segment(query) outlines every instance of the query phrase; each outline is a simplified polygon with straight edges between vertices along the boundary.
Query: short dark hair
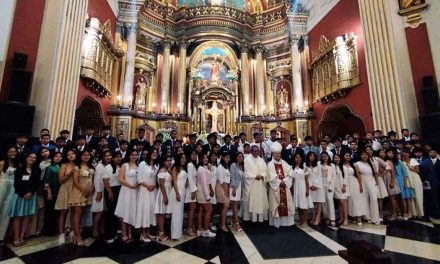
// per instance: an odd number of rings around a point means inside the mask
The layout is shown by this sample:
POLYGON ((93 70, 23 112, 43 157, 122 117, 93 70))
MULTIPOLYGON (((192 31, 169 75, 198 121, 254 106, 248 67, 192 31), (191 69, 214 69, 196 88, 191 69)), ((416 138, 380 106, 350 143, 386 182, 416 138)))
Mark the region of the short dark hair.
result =
POLYGON ((210 138, 217 138, 216 134, 214 133, 210 133, 207 137, 208 141, 210 138))
POLYGON ((405 128, 403 128, 402 130, 401 128, 401 133, 405 132, 403 131, 408 131, 409 133, 409 129, 405 128))
POLYGON ((231 135, 228 134, 224 136, 224 140, 225 139, 227 138, 232 139, 231 135))
POLYGON ((70 134, 70 131, 65 129, 63 131, 62 129, 59 133, 60 135, 65 134, 70 134))
POLYGON ((297 135, 290 135, 289 139, 290 141, 290 142, 294 140, 298 141, 297 137, 295 136, 297 135))
POLYGON ((121 145, 125 145, 123 144, 129 145, 129 142, 125 140, 121 140, 119 143, 121 145))
POLYGON ((239 134, 239 137, 244 136, 246 136, 246 133, 242 132, 239 134))
POLYGON ((270 134, 275 133, 277 133, 277 130, 273 129, 271 131, 270 129, 270 134))
POLYGON ((102 128, 102 130, 111 130, 110 126, 106 125, 105 124, 102 128))
POLYGON ((65 139, 66 138, 64 138, 60 136, 61 137, 57 137, 55 141, 57 142, 58 141, 63 141, 64 143, 65 139))
POLYGON ((145 132, 145 128, 141 127, 139 127, 138 130, 138 132, 145 132))
POLYGON ((312 137, 308 135, 308 137, 307 135, 304 139, 304 141, 313 140, 313 138, 312 137))

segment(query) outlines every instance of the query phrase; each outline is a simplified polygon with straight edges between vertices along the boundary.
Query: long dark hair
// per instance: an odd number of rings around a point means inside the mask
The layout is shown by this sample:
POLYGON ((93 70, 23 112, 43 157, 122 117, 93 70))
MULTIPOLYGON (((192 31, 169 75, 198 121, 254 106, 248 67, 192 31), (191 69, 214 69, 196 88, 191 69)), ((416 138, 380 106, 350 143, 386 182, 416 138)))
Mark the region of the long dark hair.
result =
POLYGON ((388 160, 392 161, 392 162, 396 167, 399 163, 399 159, 398 159, 396 150, 392 149, 389 149, 386 151, 386 155, 385 160, 388 161, 388 160), (388 153, 391 152, 393 152, 394 156, 393 159, 391 159, 388 157, 388 153))
POLYGON ((218 159, 218 155, 215 153, 211 151, 208 157, 209 159, 209 164, 210 162, 212 166, 217 166, 217 161, 216 159, 215 164, 212 164, 211 162, 212 158, 214 155, 217 156, 218 159))
POLYGON ((147 165, 151 165, 150 162, 151 164, 152 156, 153 152, 156 152, 157 153, 157 157, 154 161, 153 166, 158 165, 160 162, 159 151, 157 149, 151 148, 150 151, 149 150, 145 161, 147 165))
POLYGON ((110 152, 112 151, 106 150, 108 151, 104 151, 102 154, 102 158, 101 161, 102 165, 107 166, 105 165, 111 164, 112 160, 109 160, 111 161, 107 164, 104 164, 104 158, 107 153, 108 153, 113 157, 112 153, 110 152))
POLYGON ((192 163, 197 170, 199 165, 197 162, 197 159, 194 161, 191 160, 191 156, 192 156, 194 152, 197 156, 198 158, 199 156, 196 150, 194 149, 192 149, 190 153, 191 154, 187 156, 187 166, 190 163, 192 163))
POLYGON ((232 156, 228 153, 224 153, 223 155, 222 153, 222 157, 220 163, 224 168, 229 170, 230 169, 231 159, 227 164, 224 159, 227 156, 231 157, 232 156))
MULTIPOLYGON (((22 161, 20 163, 18 168, 16 169, 22 171, 22 172, 26 171, 27 165, 26 161, 29 156, 33 154, 37 156, 38 155, 32 152, 26 152, 23 157, 22 161)), ((37 163, 38 158, 36 158, 36 160, 32 166, 31 168, 32 172, 32 174, 36 173, 37 174, 41 174, 41 170, 40 169, 38 161, 37 163)))
MULTIPOLYGON (((367 162, 371 169, 372 173, 373 176, 375 173, 375 171, 372 163, 369 157, 368 157, 367 162)), ((359 153, 359 157, 361 157, 364 152, 367 156, 368 156, 368 152, 367 154, 366 149, 362 149, 359 153)), ((362 161, 362 159, 359 160, 362 161)))
MULTIPOLYGON (((75 160, 78 156, 78 152, 74 149, 68 149, 64 154, 62 160, 62 164, 67 163, 69 163, 70 162, 67 157, 68 157, 68 153, 71 152, 73 152, 75 155, 75 160)), ((76 163, 76 160, 73 161, 76 163)))
POLYGON ((166 166, 164 165, 167 160, 170 159, 172 160, 172 156, 166 156, 166 155, 162 157, 160 164, 160 170, 166 166))
POLYGON ((203 161, 204 157, 206 156, 208 159, 208 164, 210 160, 209 159, 209 155, 203 152, 201 152, 199 156, 199 167, 203 167, 204 166, 203 161))
POLYGON ((77 154, 76 165, 79 169, 80 168, 82 161, 81 159, 83 154, 88 153, 89 153, 90 157, 89 161, 87 163, 88 168, 90 169, 94 169, 93 165, 92 164, 93 160, 92 158, 89 150, 84 150, 80 152, 78 156, 77 154))
POLYGON ((186 163, 183 165, 180 164, 181 159, 185 156, 186 159, 186 157, 184 153, 181 153, 177 155, 173 168, 173 170, 175 169, 178 175, 183 169, 186 173, 187 171, 187 163, 186 163))
POLYGON ((242 152, 237 152, 236 156, 235 157, 235 161, 234 161, 236 165, 240 170, 244 171, 244 155, 242 152), (241 155, 243 156, 243 162, 240 164, 237 163, 237 158, 240 154, 241 155))
POLYGON ((53 158, 58 154, 60 154, 62 158, 62 153, 58 151, 55 152, 51 153, 49 157, 51 161, 51 165, 56 165, 60 166, 62 162, 61 163, 61 160, 59 164, 54 163, 53 158))
POLYGON ((302 169, 304 169, 304 160, 302 155, 298 153, 296 155, 295 153, 294 160, 293 168, 297 167, 296 166, 296 162, 295 160, 298 155, 301 159, 301 163, 300 161, 299 167, 302 169))
POLYGON ((306 166, 308 167, 313 166, 311 167, 316 167, 318 165, 318 161, 316 153, 315 153, 312 151, 311 151, 307 153, 306 158, 306 166), (310 162, 310 156, 312 156, 313 154, 315 158, 314 161, 310 162))
POLYGON ((323 164, 322 157, 323 155, 327 155, 328 158, 327 163, 326 165, 330 166, 332 163, 332 161, 329 154, 325 151, 321 153, 321 164, 323 164))
POLYGON ((333 158, 332 164, 336 165, 335 166, 335 169, 339 168, 342 174, 342 177, 345 178, 345 174, 343 169, 343 165, 344 161, 343 160, 343 156, 342 159, 340 155, 335 153, 334 157, 333 158), (340 160, 338 166, 336 163, 334 158, 337 157, 335 156, 339 157, 340 160))
POLYGON ((110 164, 111 164, 113 170, 112 174, 113 172, 113 174, 117 172, 117 166, 115 162, 114 163, 114 158, 118 156, 121 156, 121 164, 119 164, 119 166, 121 165, 123 161, 122 160, 122 154, 119 152, 114 152, 112 156, 112 160, 110 164))
POLYGON ((18 168, 19 164, 19 155, 18 150, 15 146, 11 146, 7 148, 6 155, 4 159, 3 173, 4 172, 5 174, 9 166, 14 166, 14 168, 18 168), (8 153, 11 149, 15 149, 17 153, 15 158, 12 161, 12 165, 9 161, 9 157, 7 155, 7 151, 8 153))

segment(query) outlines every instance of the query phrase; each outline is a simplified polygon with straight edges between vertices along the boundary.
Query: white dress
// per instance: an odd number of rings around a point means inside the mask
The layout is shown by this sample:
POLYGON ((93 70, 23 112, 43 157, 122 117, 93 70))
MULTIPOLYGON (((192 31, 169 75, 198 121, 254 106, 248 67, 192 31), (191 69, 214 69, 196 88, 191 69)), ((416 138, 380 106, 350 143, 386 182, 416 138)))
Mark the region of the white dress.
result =
POLYGON ((306 173, 304 169, 298 168, 294 168, 293 171, 293 178, 295 179, 294 186, 294 192, 293 196, 294 204, 295 207, 301 209, 305 209, 314 208, 312 198, 310 195, 306 197, 306 184, 305 179, 306 173))
MULTIPOLYGON (((423 184, 422 182, 419 174, 413 171, 408 168, 409 176, 409 183, 413 193, 413 197, 410 202, 411 210, 411 211, 413 215, 417 215, 419 217, 423 217, 424 215, 423 204, 423 184)), ((409 164, 405 163, 407 166, 416 167, 414 166, 419 166, 419 162, 416 159, 412 158, 411 159, 409 164)))
POLYGON ((345 174, 343 175, 341 170, 339 166, 336 166, 336 173, 334 190, 334 194, 335 198, 341 200, 345 200, 350 196, 348 180, 348 175, 345 174), (345 184, 345 193, 342 192, 343 187, 345 184))
POLYGON ((319 163, 318 166, 314 167, 305 167, 306 174, 308 174, 308 177, 310 186, 314 186, 318 188, 317 190, 310 190, 309 192, 313 202, 318 203, 324 203, 325 201, 325 194, 323 189, 321 166, 319 163))
POLYGON ((108 174, 108 170, 112 171, 112 167, 109 163, 105 166, 101 163, 100 163, 96 166, 95 170, 94 179, 93 177, 94 185, 94 191, 91 208, 91 212, 101 212, 105 210, 104 195, 104 184, 103 182, 104 174, 108 174), (102 194, 102 199, 98 202, 96 201, 96 197, 99 192, 102 194))
POLYGON ((185 186, 188 176, 187 172, 185 170, 181 170, 177 177, 177 184, 180 196, 180 201, 177 201, 176 197, 176 193, 173 187, 171 190, 169 202, 171 207, 171 239, 179 239, 182 235, 183 224, 184 212, 184 207, 186 192, 185 186))
POLYGON ((186 187, 185 203, 188 203, 197 202, 196 197, 193 199, 191 199, 191 193, 196 192, 197 192, 197 170, 193 163, 190 162, 187 167, 188 175, 188 183, 189 187, 187 189, 186 187))
POLYGON ((379 209, 378 204, 379 190, 374 177, 373 172, 369 164, 365 162, 359 161, 354 164, 358 169, 362 177, 363 189, 363 194, 365 202, 366 207, 366 214, 365 216, 367 220, 371 220, 373 222, 379 222, 379 209))
MULTIPOLYGON (((145 186, 141 185, 138 188, 138 200, 136 214, 135 228, 148 228, 156 225, 156 217, 154 213, 154 205, 157 193, 157 188, 154 189, 154 191, 149 191, 145 186)), ((143 183, 149 185, 157 185, 157 179, 156 177, 159 165, 151 166, 142 161, 139 166, 137 180, 138 183, 143 183)))
POLYGON ((217 167, 215 166, 211 166, 211 179, 210 184, 214 193, 214 194, 211 198, 211 203, 213 204, 217 204, 216 194, 215 190, 217 182, 217 167))
POLYGON ((321 164, 321 169, 323 185, 323 190, 325 194, 326 200, 322 208, 324 217, 330 220, 331 221, 335 221, 335 214, 334 199, 333 201, 334 195, 334 188, 336 175, 335 168, 334 164, 330 164, 330 166, 321 164))
MULTIPOLYGON (((381 173, 388 169, 389 171, 390 169, 390 168, 387 163, 380 158, 376 157, 374 157, 371 159, 373 167, 375 171, 376 172, 380 174, 381 173)), ((388 197, 388 191, 385 184, 384 179, 384 178, 381 174, 378 178, 378 191, 379 199, 383 199, 387 197, 388 197)))
POLYGON ((172 187, 172 177, 170 173, 161 171, 162 172, 159 172, 157 176, 158 180, 159 183, 161 178, 165 180, 164 188, 165 186, 165 191, 167 195, 168 199, 168 205, 164 205, 164 198, 159 186, 158 190, 158 194, 157 192, 156 199, 154 209, 154 213, 157 214, 170 214, 171 212, 170 199, 170 195, 172 187))
POLYGON ((358 180, 356 176, 355 175, 355 170, 350 166, 348 167, 344 165, 343 167, 345 175, 348 179, 348 182, 350 195, 348 198, 348 215, 354 217, 360 217, 366 214, 366 207, 364 198, 362 193, 360 193, 360 188, 358 180))
MULTIPOLYGON (((134 226, 135 224, 136 216, 137 194, 137 189, 131 189, 126 186, 122 185, 119 195, 117 205, 115 211, 115 215, 121 218, 123 222, 127 223, 134 226)), ((131 185, 137 185, 137 169, 130 169, 128 162, 122 165, 125 166, 125 180, 131 185)))

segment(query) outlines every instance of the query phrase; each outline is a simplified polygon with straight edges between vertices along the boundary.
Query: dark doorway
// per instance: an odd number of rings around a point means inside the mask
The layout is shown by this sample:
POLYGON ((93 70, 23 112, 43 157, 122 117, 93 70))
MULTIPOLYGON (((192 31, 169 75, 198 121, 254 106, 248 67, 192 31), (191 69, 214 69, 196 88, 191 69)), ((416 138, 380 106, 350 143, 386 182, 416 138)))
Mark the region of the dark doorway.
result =
POLYGON ((366 132, 366 128, 365 124, 362 119, 355 115, 351 109, 347 105, 341 104, 329 108, 325 111, 321 120, 318 126, 318 133, 321 138, 325 133, 332 137, 337 136, 344 136, 348 134, 358 133, 363 136, 366 132))

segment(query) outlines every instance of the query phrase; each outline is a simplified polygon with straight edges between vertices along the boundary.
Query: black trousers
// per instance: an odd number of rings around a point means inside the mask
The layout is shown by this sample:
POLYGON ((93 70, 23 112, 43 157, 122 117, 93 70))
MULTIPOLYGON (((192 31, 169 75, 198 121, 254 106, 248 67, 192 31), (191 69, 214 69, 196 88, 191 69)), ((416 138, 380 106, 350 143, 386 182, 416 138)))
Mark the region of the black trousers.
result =
POLYGON ((44 221, 43 227, 41 233, 46 236, 53 236, 57 234, 58 234, 58 225, 59 211, 54 209, 57 198, 58 197, 53 195, 52 200, 48 200, 47 197, 47 193, 45 193, 44 197, 45 202, 44 221))
POLYGON ((115 215, 115 211, 121 186, 116 186, 111 188, 114 195, 114 200, 110 201, 108 193, 106 189, 104 191, 104 197, 107 207, 107 211, 105 211, 106 218, 105 231, 105 238, 107 239, 111 239, 115 237, 116 236, 119 225, 119 218, 115 215))

